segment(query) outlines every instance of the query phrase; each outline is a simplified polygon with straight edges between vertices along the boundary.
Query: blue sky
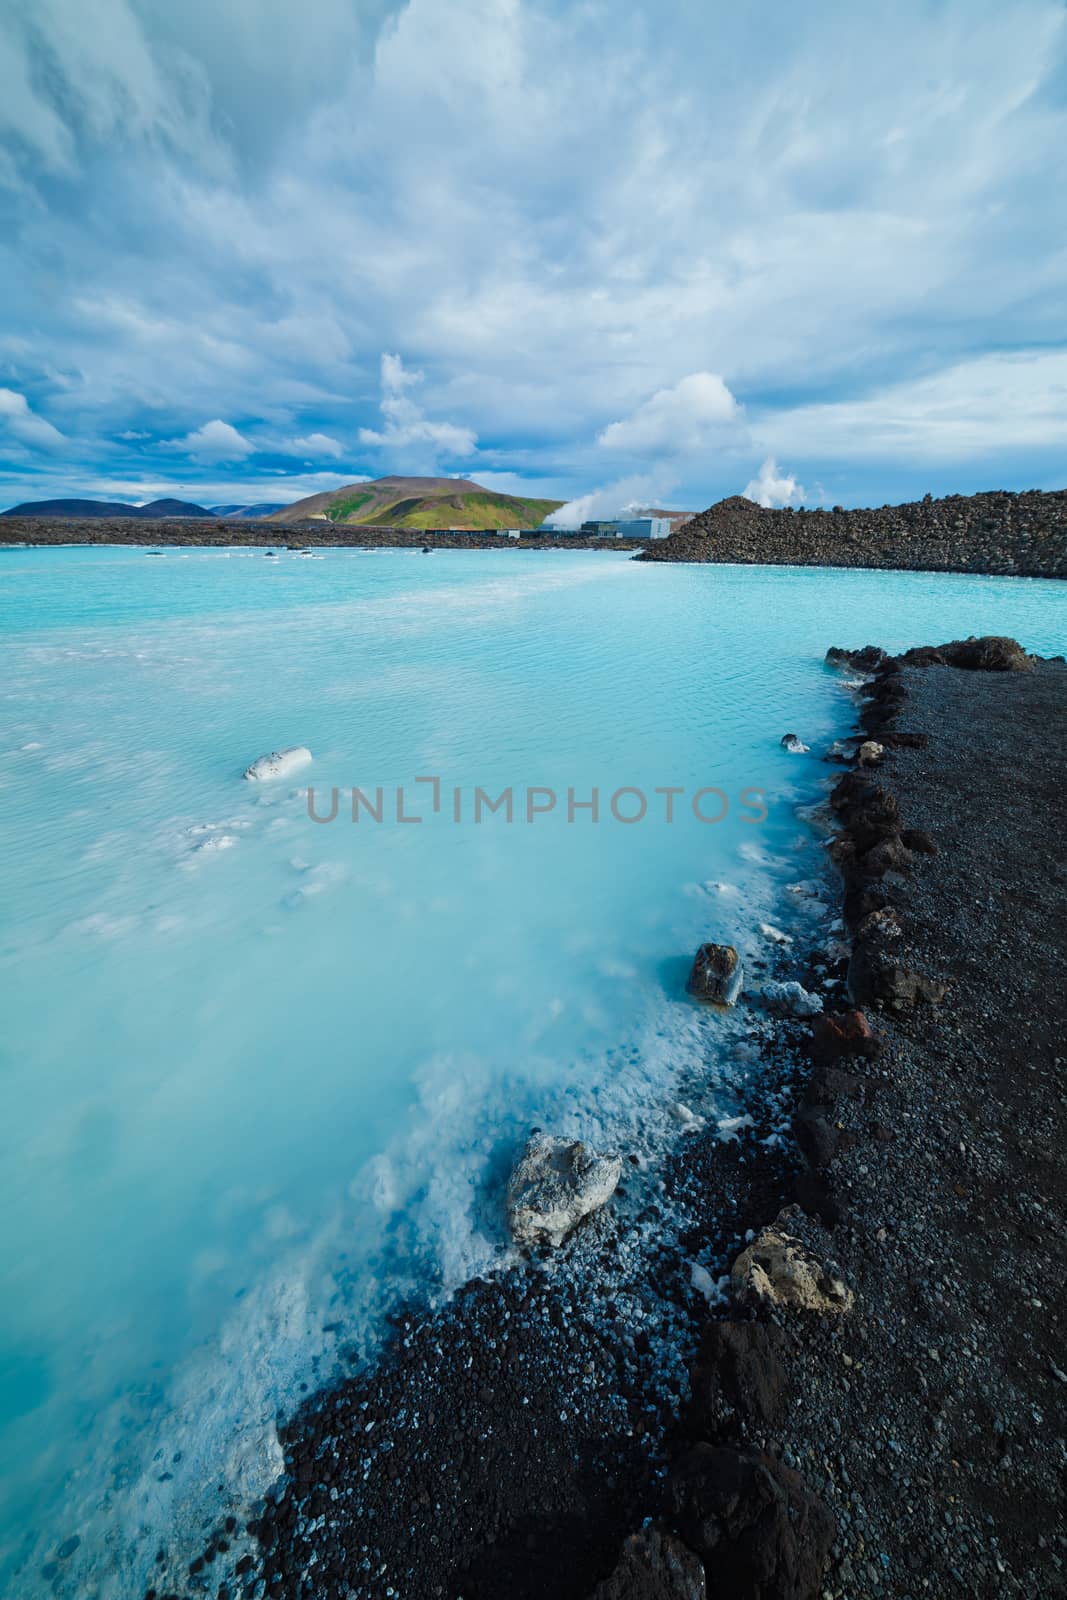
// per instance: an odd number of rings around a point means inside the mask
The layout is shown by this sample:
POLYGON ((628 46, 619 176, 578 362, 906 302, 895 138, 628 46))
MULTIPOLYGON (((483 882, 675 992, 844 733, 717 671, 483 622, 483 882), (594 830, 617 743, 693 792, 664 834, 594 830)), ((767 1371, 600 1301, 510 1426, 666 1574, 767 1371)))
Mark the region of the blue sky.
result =
POLYGON ((388 471, 445 473, 574 502, 573 512, 607 514, 635 501, 696 507, 745 489, 768 502, 863 504, 986 487, 1063 487, 1067 480, 1067 12, 1043 0, 727 5, 714 0, 410 0, 5 0, 0 25, 0 502, 79 492, 136 501, 176 492, 205 502, 283 500, 388 471))

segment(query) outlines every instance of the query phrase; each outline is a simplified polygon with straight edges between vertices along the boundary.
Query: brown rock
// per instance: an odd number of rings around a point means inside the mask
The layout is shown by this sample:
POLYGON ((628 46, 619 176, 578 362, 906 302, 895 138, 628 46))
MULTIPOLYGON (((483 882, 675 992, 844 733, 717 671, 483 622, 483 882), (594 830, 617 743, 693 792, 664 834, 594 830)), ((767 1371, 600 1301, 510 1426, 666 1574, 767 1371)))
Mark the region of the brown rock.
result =
POLYGON ((890 872, 901 872, 906 870, 912 862, 912 856, 899 835, 894 834, 883 838, 868 849, 856 860, 856 870, 865 878, 879 878, 890 872))
POLYGON ((812 1019, 809 1049, 814 1061, 829 1062, 843 1056, 859 1056, 872 1059, 880 1053, 882 1044, 862 1011, 858 1009, 842 1013, 825 1013, 812 1019))
POLYGON ((687 984, 688 992, 697 999, 722 1005, 733 1005, 740 994, 743 980, 743 968, 736 948, 731 945, 709 943, 701 944, 696 954, 687 984))
POLYGON ((906 1010, 922 1004, 937 1004, 947 992, 947 985, 926 975, 904 968, 878 940, 865 939, 856 941, 848 969, 848 987, 853 998, 861 1004, 879 1002, 898 1010, 906 1010))
POLYGON ((998 671, 1033 671, 1034 662, 1015 639, 1003 636, 983 636, 950 643, 939 647, 939 652, 950 665, 967 670, 998 671))

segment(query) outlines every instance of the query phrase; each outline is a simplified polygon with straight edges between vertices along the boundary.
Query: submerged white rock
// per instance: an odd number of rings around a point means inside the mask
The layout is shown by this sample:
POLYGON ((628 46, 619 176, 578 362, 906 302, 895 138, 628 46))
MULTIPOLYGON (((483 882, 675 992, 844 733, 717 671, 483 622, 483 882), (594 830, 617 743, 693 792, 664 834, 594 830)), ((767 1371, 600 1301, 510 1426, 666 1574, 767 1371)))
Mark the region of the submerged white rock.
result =
POLYGON ((766 1003, 774 1009, 794 1016, 803 1017, 815 1015, 823 1010, 823 1002, 820 996, 807 990, 798 981, 784 981, 772 980, 765 983, 761 992, 766 1003))
POLYGON ((305 747, 288 747, 262 756, 252 763, 244 773, 245 779, 259 781, 283 778, 311 763, 313 758, 310 750, 305 747))
POLYGON ((622 1159, 616 1155, 600 1155, 583 1142, 535 1133, 530 1139, 509 1180, 507 1195, 508 1222, 517 1241, 529 1245, 549 1245, 555 1248, 583 1217, 602 1207, 609 1200, 621 1177, 622 1159))

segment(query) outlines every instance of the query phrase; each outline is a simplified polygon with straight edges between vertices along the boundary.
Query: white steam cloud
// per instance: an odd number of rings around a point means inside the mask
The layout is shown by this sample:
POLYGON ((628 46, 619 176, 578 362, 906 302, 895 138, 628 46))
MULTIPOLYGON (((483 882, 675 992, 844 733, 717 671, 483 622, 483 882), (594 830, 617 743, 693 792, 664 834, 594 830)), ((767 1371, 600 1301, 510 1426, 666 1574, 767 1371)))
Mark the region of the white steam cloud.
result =
POLYGON ((661 476, 645 475, 629 477, 597 489, 564 504, 546 518, 546 524, 553 527, 571 529, 579 527, 585 521, 596 519, 606 520, 632 513, 639 507, 658 503, 673 485, 661 476))
POLYGON ((743 492, 744 497, 754 501, 762 507, 770 508, 804 504, 805 489, 793 475, 781 473, 773 457, 767 457, 762 464, 757 477, 749 481, 743 492))

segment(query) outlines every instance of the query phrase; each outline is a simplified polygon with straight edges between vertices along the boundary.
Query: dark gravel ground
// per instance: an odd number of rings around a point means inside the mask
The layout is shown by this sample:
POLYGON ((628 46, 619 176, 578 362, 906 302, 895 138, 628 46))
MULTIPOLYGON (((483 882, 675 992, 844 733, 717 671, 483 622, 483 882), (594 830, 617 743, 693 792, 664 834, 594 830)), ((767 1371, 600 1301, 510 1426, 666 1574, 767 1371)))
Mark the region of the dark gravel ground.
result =
MULTIPOLYGON (((819 1080, 800 1056, 806 1024, 753 1022, 767 1061, 754 1138, 726 1147, 709 1135, 688 1135, 656 1182, 634 1172, 617 1204, 586 1223, 560 1253, 469 1289, 441 1312, 402 1319, 382 1366, 313 1397, 283 1431, 287 1471, 269 1504, 160 1589, 161 1593, 469 1600, 583 1600, 611 1571, 625 1536, 659 1518, 654 1559, 634 1541, 601 1600, 699 1600, 705 1591, 675 1533, 702 1547, 708 1594, 718 1600, 1067 1594, 1067 1548, 1062 1499, 1067 1361, 1063 1337, 1067 887, 1067 668, 1040 662, 1034 672, 974 672, 939 666, 903 670, 890 683, 895 730, 928 739, 924 748, 892 748, 876 778, 898 801, 901 827, 930 835, 923 850, 875 885, 899 925, 891 947, 900 966, 948 987, 938 1004, 866 1007, 886 1046, 876 1059, 850 1057, 835 1070, 830 1157, 806 1147, 819 1170, 759 1138, 819 1080), (856 1291, 855 1309, 839 1317, 709 1306, 692 1288, 688 1260, 698 1247, 728 1266, 744 1239, 796 1197, 790 1227, 856 1291), (704 1521, 694 1515, 691 1486, 707 1468, 712 1443, 730 1473, 739 1465, 776 1500, 778 1521, 722 1541, 733 1510, 704 1521), (814 1558, 784 1551, 798 1509, 824 1532, 814 1558), (828 1517, 798 1496, 811 1491, 836 1521, 836 1539, 821 1579, 828 1517), (796 1484, 794 1466, 808 1486, 786 1502, 769 1482, 796 1484)), ((846 1006, 843 964, 824 975, 827 1006, 846 1006)))
POLYGON ((943 1002, 892 1019, 872 1013, 889 1046, 878 1062, 864 1064, 861 1093, 838 1102, 836 1116, 855 1143, 833 1159, 833 1186, 847 1216, 818 1247, 831 1250, 857 1294, 857 1312, 832 1328, 805 1329, 796 1354, 795 1402, 784 1430, 789 1452, 837 1514, 841 1530, 825 1594, 1053 1596, 1067 1593, 1067 1541, 1061 1475, 1067 1460, 1067 1353, 1064 1339, 1065 1107, 1067 903, 1067 669, 1041 662, 1034 673, 968 672, 949 667, 906 670, 900 727, 929 738, 926 749, 895 749, 877 776, 897 796, 905 825, 929 831, 939 853, 917 859, 910 876, 885 881, 901 924, 899 960, 948 984, 943 1002))

